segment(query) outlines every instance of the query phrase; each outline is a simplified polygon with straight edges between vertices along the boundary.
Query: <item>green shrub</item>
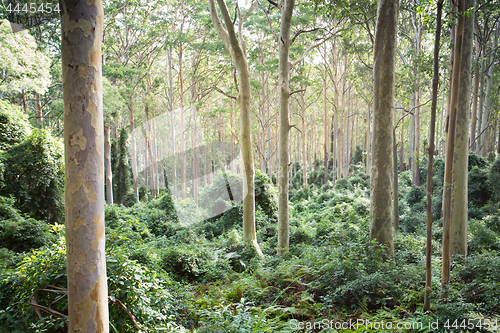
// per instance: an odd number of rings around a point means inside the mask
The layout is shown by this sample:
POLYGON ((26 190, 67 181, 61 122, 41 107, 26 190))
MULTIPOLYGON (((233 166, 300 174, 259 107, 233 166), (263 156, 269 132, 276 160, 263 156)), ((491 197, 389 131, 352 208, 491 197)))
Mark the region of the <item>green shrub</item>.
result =
POLYGON ((494 250, 487 250, 479 254, 471 255, 466 258, 459 258, 455 259, 454 268, 452 272, 452 276, 459 284, 460 292, 465 302, 470 303, 473 307, 478 306, 478 310, 486 314, 498 314, 500 310, 500 299, 498 296, 498 287, 500 283, 500 256, 498 251, 494 250))
POLYGON ((345 178, 340 178, 342 179, 337 179, 335 182, 335 189, 340 190, 352 190, 352 185, 349 179, 345 178))
MULTIPOLYGON (((107 276, 109 301, 110 328, 114 327, 117 331, 127 333, 138 332, 126 312, 114 303, 115 299, 121 301, 136 318, 143 332, 174 331, 182 331, 182 327, 174 323, 183 321, 182 312, 185 307, 185 289, 174 282, 163 272, 155 272, 130 259, 120 251, 115 249, 107 252, 107 276)), ((66 323, 63 319, 54 317, 43 312, 43 318, 39 319, 33 307, 29 306, 29 297, 38 289, 45 288, 50 285, 66 289, 67 284, 66 271, 66 252, 64 238, 61 237, 50 247, 23 255, 15 270, 0 271, 0 332, 21 332, 25 333, 46 332, 60 333, 67 332, 66 323)), ((39 291, 37 303, 44 306, 49 306, 53 309, 62 313, 67 313, 67 299, 62 292, 52 293, 39 291)))
POLYGON ((8 219, 19 220, 22 218, 20 213, 19 212, 15 207, 14 209, 15 199, 6 197, 0 196, 0 220, 8 219))
POLYGON ((488 169, 489 164, 487 160, 484 158, 478 155, 474 152, 473 151, 469 151, 468 160, 468 171, 472 171, 470 170, 474 167, 476 167, 480 169, 488 169))
POLYGON ((27 116, 17 107, 8 103, 4 100, 0 100, 0 150, 5 150, 21 142, 31 134, 31 127, 27 120, 27 116))
POLYGON ((499 202, 500 200, 500 158, 493 162, 489 171, 488 176, 489 183, 491 188, 491 192, 492 198, 495 202, 499 202))
POLYGON ((224 256, 224 251, 218 251, 213 248, 206 246, 201 246, 198 244, 193 244, 178 246, 172 244, 163 251, 161 264, 163 269, 174 277, 181 281, 190 282, 214 281, 220 279, 226 279, 231 269, 229 265, 228 257, 224 256))
POLYGON ((278 191, 276 187, 272 184, 270 179, 267 174, 263 173, 256 169, 255 176, 255 202, 265 214, 266 214, 270 221, 277 222, 278 204, 278 191))
POLYGON ((488 182, 488 172, 486 169, 482 169, 476 166, 472 166, 472 167, 468 173, 468 199, 469 203, 473 206, 480 207, 484 206, 490 199, 490 188, 488 182))
POLYGON ((426 192, 424 185, 418 187, 413 185, 412 186, 406 196, 406 201, 409 206, 414 210, 422 210, 425 208, 425 204, 426 192))
POLYGON ((479 220, 470 219, 468 227, 468 248, 470 253, 480 253, 484 250, 500 250, 500 240, 498 235, 488 227, 484 220, 479 220))
POLYGON ((23 142, 8 149, 4 154, 5 169, 4 174, 4 187, 0 188, 0 195, 7 196, 11 195, 16 199, 15 204, 16 208, 36 219, 52 222, 61 221, 63 214, 64 170, 63 149, 61 141, 51 136, 49 132, 44 130, 34 130, 32 134, 23 142))
POLYGON ((24 252, 44 246, 49 245, 55 241, 56 237, 51 231, 52 230, 52 226, 42 221, 38 221, 31 218, 22 218, 18 220, 0 220, 0 246, 4 247, 13 251, 20 252, 24 252))

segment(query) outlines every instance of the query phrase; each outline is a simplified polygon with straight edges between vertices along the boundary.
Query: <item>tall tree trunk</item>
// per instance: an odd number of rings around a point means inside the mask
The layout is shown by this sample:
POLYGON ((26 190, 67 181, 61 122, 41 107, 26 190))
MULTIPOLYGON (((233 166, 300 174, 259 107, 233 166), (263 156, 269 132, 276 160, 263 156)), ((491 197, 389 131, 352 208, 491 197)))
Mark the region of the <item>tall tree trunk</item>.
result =
POLYGON ((175 132, 176 127, 175 118, 173 99, 174 93, 173 93, 172 64, 172 48, 170 47, 167 52, 168 70, 169 92, 169 101, 170 121, 171 147, 172 165, 172 169, 171 184, 168 185, 172 188, 172 194, 173 198, 177 198, 177 172, 176 155, 175 132))
POLYGON ((181 145, 180 149, 181 155, 181 196, 184 201, 186 198, 186 192, 187 172, 186 155, 185 132, 185 121, 184 98, 184 90, 183 86, 184 82, 183 75, 183 45, 184 44, 180 43, 179 48, 179 80, 180 110, 180 137, 181 145))
POLYGON ((43 115, 41 102, 41 98, 39 93, 35 92, 35 99, 37 112, 36 121, 40 126, 43 121, 43 115))
POLYGON ((106 126, 104 129, 105 139, 105 166, 106 188, 106 200, 109 205, 113 205, 113 189, 112 180, 111 157, 111 151, 110 132, 110 128, 106 126))
MULTIPOLYGON (((239 91, 238 100, 240 111, 241 137, 241 148, 244 168, 243 185, 243 241, 252 243, 259 256, 264 257, 257 242, 255 224, 255 196, 254 173, 254 166, 252 150, 250 101, 251 95, 250 76, 243 37, 240 33, 240 40, 237 38, 232 21, 225 4, 224 0, 216 0, 221 11, 226 26, 227 32, 223 27, 219 19, 215 5, 214 0, 209 0, 211 19, 217 33, 230 53, 239 76, 239 91)), ((240 25, 242 25, 244 20, 240 20, 240 25)))
POLYGON ((419 72, 420 62, 421 41, 422 29, 422 20, 417 16, 417 22, 414 22, 415 34, 415 44, 417 61, 416 78, 415 107, 415 143, 414 150, 415 154, 413 160, 413 182, 416 186, 420 186, 421 184, 419 168, 420 156, 420 70, 419 72))
POLYGON ((393 133, 393 169, 392 167, 393 179, 392 205, 393 213, 392 211, 393 226, 394 230, 399 231, 399 211, 398 188, 398 159, 397 155, 396 132, 396 128, 394 128, 393 133))
POLYGON ((374 57, 374 73, 373 96, 374 100, 372 161, 370 201, 370 237, 375 239, 380 244, 385 246, 387 258, 394 258, 394 251, 392 217, 392 142, 393 138, 392 133, 395 84, 395 61, 398 14, 399 4, 398 0, 378 0, 377 7, 377 20, 375 34, 374 57))
POLYGON ((301 135, 302 139, 302 166, 303 182, 303 186, 306 187, 308 186, 308 178, 307 180, 308 175, 307 168, 308 168, 307 155, 307 151, 306 147, 307 147, 306 141, 307 137, 306 126, 306 115, 304 96, 305 92, 301 93, 300 102, 301 113, 302 117, 301 116, 302 131, 301 135))
POLYGON ((288 149, 290 124, 289 115, 289 100, 290 96, 289 79, 290 70, 289 51, 291 42, 290 33, 291 21, 295 0, 285 0, 285 4, 282 10, 279 45, 279 74, 280 96, 280 110, 279 163, 280 163, 278 179, 278 188, 279 192, 278 201, 278 237, 277 254, 282 255, 289 251, 289 218, 288 195, 289 190, 288 185, 289 153, 288 149))
MULTIPOLYGON (((443 297, 447 297, 448 293, 448 288, 450 268, 450 243, 451 221, 451 208, 452 176, 455 140, 456 116, 458 105, 462 51, 465 16, 463 15, 459 17, 456 33, 453 66, 453 73, 451 89, 451 95, 449 109, 449 117, 448 136, 446 144, 444 183, 443 196, 444 200, 443 207, 444 205, 443 213, 444 217, 443 228, 442 257, 442 277, 443 297)), ((459 7, 459 12, 464 13, 465 4, 465 0, 460 0, 459 7)))
POLYGON ((367 118, 366 139, 366 174, 371 174, 371 136, 370 129, 371 121, 370 116, 371 106, 368 102, 367 109, 367 118))
POLYGON ((491 93, 493 81, 494 69, 497 60, 496 56, 496 52, 493 51, 497 48, 498 44, 498 40, 500 29, 500 24, 497 24, 497 28, 495 33, 491 56, 490 57, 485 93, 484 108, 482 118, 482 133, 480 137, 480 146, 482 150, 480 154, 484 157, 486 157, 488 153, 488 139, 490 116, 493 112, 492 113, 490 109, 491 99, 491 93))
POLYGON ((65 209, 68 301, 68 332, 109 332, 104 225, 104 154, 101 54, 101 45, 103 18, 103 7, 101 1, 94 1, 93 5, 86 1, 61 1, 61 28, 62 36, 61 45, 64 107, 65 177, 65 209))
POLYGON ((477 123, 477 111, 478 93, 479 87, 480 69, 479 64, 481 57, 482 53, 480 44, 478 38, 476 38, 476 46, 478 54, 476 58, 475 64, 474 81, 473 93, 472 98, 472 106, 471 123, 470 142, 469 144, 471 151, 475 151, 476 141, 475 143, 475 138, 477 123))
MULTIPOLYGON (((468 210, 468 139, 471 84, 472 43, 474 34, 474 15, 465 17, 464 31, 462 39, 462 56, 460 74, 458 105, 456 117, 456 127, 454 155, 452 174, 452 190, 451 213, 452 221, 450 231, 450 255, 453 256, 457 254, 467 255, 467 232, 468 210)), ((475 0, 465 0, 465 8, 475 7, 475 0)))
POLYGON ((139 201, 138 180, 138 176, 137 157, 136 144, 135 125, 134 114, 132 105, 128 105, 129 113, 130 126, 131 142, 131 153, 132 157, 131 160, 133 179, 133 188, 135 196, 139 201))
POLYGON ((480 139, 483 129, 482 121, 484 105, 484 88, 485 76, 486 58, 484 54, 485 50, 484 45, 482 51, 482 57, 480 73, 479 80, 479 92, 478 97, 479 99, 478 116, 477 133, 475 137, 475 152, 480 155, 480 139))
POLYGON ((437 1, 437 11, 436 28, 434 50, 434 59, 432 86, 431 118, 430 120, 428 158, 427 190, 426 199, 427 206, 426 233, 426 278, 424 302, 424 309, 429 310, 430 308, 430 294, 432 286, 432 264, 431 260, 432 246, 432 219, 433 215, 432 210, 432 198, 431 198, 433 183, 433 168, 434 146, 437 100, 439 77, 439 54, 441 31, 441 23, 443 0, 437 1))
MULTIPOLYGON (((326 52, 326 44, 325 47, 324 61, 325 71, 323 77, 323 100, 324 122, 324 173, 323 182, 326 184, 328 181, 329 154, 329 118, 327 102, 327 65, 328 67, 326 52)), ((280 46, 284 43, 281 41, 280 46)))

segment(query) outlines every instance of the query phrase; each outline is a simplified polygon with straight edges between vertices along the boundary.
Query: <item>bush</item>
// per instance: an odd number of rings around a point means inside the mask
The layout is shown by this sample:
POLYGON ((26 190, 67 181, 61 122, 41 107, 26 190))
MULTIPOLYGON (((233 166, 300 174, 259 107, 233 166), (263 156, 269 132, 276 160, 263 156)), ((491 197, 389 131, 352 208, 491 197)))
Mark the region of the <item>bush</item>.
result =
POLYGON ((488 171, 480 168, 476 166, 472 166, 472 167, 468 173, 468 199, 469 203, 473 206, 480 207, 484 206, 490 199, 490 188, 488 182, 488 171))
POLYGON ((255 201, 262 211, 266 214, 270 221, 277 222, 278 204, 278 191, 276 187, 272 184, 270 179, 267 174, 263 173, 256 169, 255 176, 255 201))
POLYGON ((52 244, 56 239, 55 235, 51 232, 52 229, 50 225, 45 222, 36 220, 31 218, 22 218, 18 220, 4 220, 0 221, 0 245, 10 250, 17 252, 24 252, 52 244))
POLYGON ((491 191, 492 199, 496 202, 500 201, 500 158, 499 158, 492 164, 488 174, 488 178, 491 189, 491 191))
POLYGON ((4 178, 4 187, 0 189, 0 195, 7 196, 12 195, 15 199, 15 207, 34 218, 51 222, 61 221, 63 214, 64 169, 63 150, 61 141, 51 136, 47 130, 35 130, 25 141, 8 149, 4 154, 4 163, 5 167, 4 178))
POLYGON ((0 150, 5 150, 21 142, 31 134, 31 127, 26 118, 26 115, 17 107, 3 100, 0 100, 0 150))
POLYGON ((220 279, 227 279, 230 268, 227 256, 224 256, 224 251, 217 251, 213 248, 206 246, 200 246, 200 244, 193 244, 178 246, 171 244, 168 248, 163 251, 161 264, 163 269, 180 281, 189 282, 203 282, 214 281, 220 279))
MULTIPOLYGON (((143 332, 174 331, 182 331, 182 327, 174 323, 182 320, 181 310, 185 307, 184 302, 186 298, 184 289, 176 283, 170 280, 164 272, 155 272, 129 259, 121 251, 114 249, 112 253, 107 252, 107 276, 109 301, 110 325, 117 331, 127 333, 138 332, 128 315, 119 306, 114 304, 115 299, 121 301, 136 318, 143 332)), ((62 333, 67 331, 66 322, 62 319, 43 313, 43 318, 39 319, 33 307, 29 306, 29 298, 37 289, 44 288, 50 285, 62 288, 67 288, 66 267, 66 252, 64 238, 60 237, 51 247, 36 251, 26 255, 20 255, 20 260, 15 270, 0 271, 0 332, 24 332, 28 333, 43 332, 62 333)), ((64 295, 64 291, 53 293, 39 291, 37 303, 44 306, 49 306, 53 309, 62 313, 67 313, 67 299, 64 295)))

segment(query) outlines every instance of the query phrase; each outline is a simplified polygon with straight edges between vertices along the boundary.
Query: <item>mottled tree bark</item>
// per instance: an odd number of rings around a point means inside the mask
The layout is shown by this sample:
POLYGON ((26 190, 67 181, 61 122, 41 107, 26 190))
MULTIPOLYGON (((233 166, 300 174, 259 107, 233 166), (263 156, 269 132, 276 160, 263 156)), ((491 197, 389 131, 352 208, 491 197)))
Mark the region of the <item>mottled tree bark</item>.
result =
POLYGON ((374 103, 372 147, 371 189, 370 194, 370 212, 371 216, 370 229, 370 237, 374 238, 378 243, 386 247, 387 258, 394 259, 394 252, 392 218, 392 166, 393 114, 395 87, 395 57, 399 3, 398 0, 378 0, 374 52, 374 103))
MULTIPOLYGON (((467 232, 468 210, 468 150, 469 142, 468 138, 469 130, 469 120, 471 85, 472 44, 474 33, 474 15, 466 16, 462 41, 462 56, 460 74, 458 105, 456 117, 456 127, 454 157, 452 175, 452 181, 453 185, 452 190, 451 213, 452 220, 450 232, 450 255, 453 256, 457 254, 467 255, 467 232)), ((465 8, 470 8, 475 6, 475 0, 465 0, 465 8)))
POLYGON ((61 24, 62 40, 61 45, 64 106, 64 130, 66 174, 65 179, 65 204, 68 294, 68 332, 109 332, 107 297, 105 248, 104 221, 104 150, 102 92, 101 47, 103 16, 102 1, 61 1, 61 24))

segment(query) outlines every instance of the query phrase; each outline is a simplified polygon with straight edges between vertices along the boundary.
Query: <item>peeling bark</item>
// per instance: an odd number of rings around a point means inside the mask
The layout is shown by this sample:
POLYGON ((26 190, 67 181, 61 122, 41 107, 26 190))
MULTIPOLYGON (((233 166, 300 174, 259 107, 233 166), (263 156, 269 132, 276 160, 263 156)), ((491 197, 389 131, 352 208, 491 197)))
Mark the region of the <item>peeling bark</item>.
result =
POLYGON ((64 132, 66 173, 65 184, 65 205, 67 261, 69 332, 109 332, 107 297, 104 222, 104 157, 101 52, 103 10, 102 1, 63 1, 61 15, 62 42, 61 46, 64 105, 64 132))

